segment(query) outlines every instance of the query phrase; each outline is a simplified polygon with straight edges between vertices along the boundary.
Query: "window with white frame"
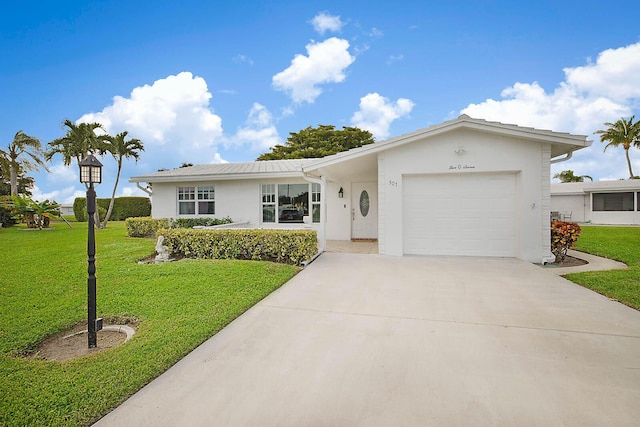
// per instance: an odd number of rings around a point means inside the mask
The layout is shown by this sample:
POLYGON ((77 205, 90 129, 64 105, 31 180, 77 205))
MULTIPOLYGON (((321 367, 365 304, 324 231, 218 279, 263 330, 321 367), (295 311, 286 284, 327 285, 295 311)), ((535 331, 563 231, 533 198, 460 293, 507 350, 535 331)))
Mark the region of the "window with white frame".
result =
POLYGON ((276 222, 276 195, 275 184, 262 184, 262 222, 272 223, 276 222))
POLYGON ((195 215, 195 187, 178 187, 178 213, 181 215, 195 215))
POLYGON ((206 186, 202 187, 198 187, 198 192, 197 196, 198 200, 197 207, 197 213, 201 215, 211 215, 215 214, 215 191, 213 186, 206 186))
POLYGON ((311 211, 313 222, 320 222, 320 184, 303 184, 261 184, 262 223, 303 223, 303 216, 308 216, 311 211))
POLYGON ((316 183, 311 183, 311 196, 312 218, 313 223, 319 223, 320 221, 321 192, 321 188, 320 184, 316 183))
POLYGON ((178 187, 178 211, 179 215, 211 215, 215 214, 215 191, 213 186, 191 187, 184 187, 178 187))

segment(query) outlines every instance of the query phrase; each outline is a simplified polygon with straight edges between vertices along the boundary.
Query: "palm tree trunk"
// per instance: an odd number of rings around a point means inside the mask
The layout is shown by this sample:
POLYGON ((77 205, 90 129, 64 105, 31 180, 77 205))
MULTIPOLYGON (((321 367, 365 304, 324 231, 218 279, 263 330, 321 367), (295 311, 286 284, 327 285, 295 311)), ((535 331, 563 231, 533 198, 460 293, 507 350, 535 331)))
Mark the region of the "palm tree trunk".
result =
POLYGON ((109 207, 102 225, 101 228, 106 228, 107 223, 111 215, 113 209, 116 192, 119 181, 119 177, 121 172, 122 163, 122 159, 118 163, 118 168, 117 175, 114 186, 109 207))
POLYGON ((630 179, 634 179, 635 175, 633 174, 632 167, 630 160, 629 153, 629 149, 625 147, 625 151, 628 168, 630 176, 630 179))
POLYGON ((17 177, 17 173, 16 169, 14 165, 11 165, 10 170, 10 187, 11 195, 17 195, 18 193, 17 177))

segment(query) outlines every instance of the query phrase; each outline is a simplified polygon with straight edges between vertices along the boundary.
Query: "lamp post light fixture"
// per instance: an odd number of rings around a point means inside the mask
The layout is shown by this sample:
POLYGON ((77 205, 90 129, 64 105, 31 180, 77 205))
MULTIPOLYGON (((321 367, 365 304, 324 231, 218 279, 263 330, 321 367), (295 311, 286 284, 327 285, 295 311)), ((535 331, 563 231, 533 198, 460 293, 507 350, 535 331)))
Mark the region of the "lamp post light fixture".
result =
POLYGON ((93 185, 101 183, 102 177, 102 164, 91 153, 79 163, 80 171, 80 182, 87 185, 86 199, 86 203, 88 219, 88 243, 87 247, 88 261, 88 278, 87 282, 88 288, 88 348, 95 348, 97 345, 97 331, 102 330, 102 319, 96 319, 96 277, 95 256, 96 252, 95 247, 95 223, 94 216, 96 209, 96 194, 93 185))
POLYGON ((342 187, 341 186, 338 192, 338 198, 343 198, 344 196, 344 191, 342 187))

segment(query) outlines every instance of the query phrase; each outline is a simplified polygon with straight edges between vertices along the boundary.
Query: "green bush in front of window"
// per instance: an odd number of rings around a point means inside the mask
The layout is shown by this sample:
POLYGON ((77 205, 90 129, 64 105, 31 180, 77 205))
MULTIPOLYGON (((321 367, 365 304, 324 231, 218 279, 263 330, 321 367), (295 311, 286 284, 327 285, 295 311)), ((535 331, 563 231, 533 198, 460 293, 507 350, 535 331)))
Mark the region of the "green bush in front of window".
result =
POLYGON ((137 218, 128 218, 125 222, 128 237, 151 237, 155 235, 156 231, 160 228, 192 228, 198 226, 203 226, 205 227, 233 223, 231 217, 225 217, 221 219, 211 218, 185 218, 173 219, 169 218, 153 219, 150 217, 141 217, 137 218))
POLYGON ((143 237, 153 237, 159 228, 166 228, 171 226, 171 219, 163 218, 165 219, 154 219, 150 217, 137 217, 135 218, 126 218, 125 223, 128 237, 142 238, 143 237))
POLYGON ((310 260, 317 251, 318 240, 316 232, 312 230, 237 229, 184 229, 166 228, 157 231, 157 235, 161 235, 165 238, 164 243, 172 255, 203 259, 227 259, 260 260, 299 265, 303 262, 310 260))

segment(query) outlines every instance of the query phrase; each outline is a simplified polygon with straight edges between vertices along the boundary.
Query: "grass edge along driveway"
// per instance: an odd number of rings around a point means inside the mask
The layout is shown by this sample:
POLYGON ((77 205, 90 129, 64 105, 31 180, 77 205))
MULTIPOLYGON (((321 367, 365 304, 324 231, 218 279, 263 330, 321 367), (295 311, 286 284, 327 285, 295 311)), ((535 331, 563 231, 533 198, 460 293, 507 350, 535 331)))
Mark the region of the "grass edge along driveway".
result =
POLYGON ((137 264, 138 260, 154 252, 154 239, 128 239, 123 222, 110 222, 107 229, 97 231, 97 316, 120 321, 138 321, 138 331, 132 340, 117 348, 63 363, 16 357, 33 351, 44 337, 86 320, 86 288, 87 272, 86 249, 87 223, 75 223, 70 230, 65 224, 54 224, 53 230, 30 231, 15 227, 0 230, 0 361, 0 425, 58 425, 62 426, 87 425, 98 419, 178 361, 196 347, 299 272, 297 267, 266 262, 219 260, 190 260, 159 264, 137 264))
POLYGON ((574 249, 596 255, 623 262, 628 265, 629 269, 568 274, 563 277, 571 281, 638 310, 640 310, 640 227, 586 226, 582 226, 581 235, 575 245, 574 249))

